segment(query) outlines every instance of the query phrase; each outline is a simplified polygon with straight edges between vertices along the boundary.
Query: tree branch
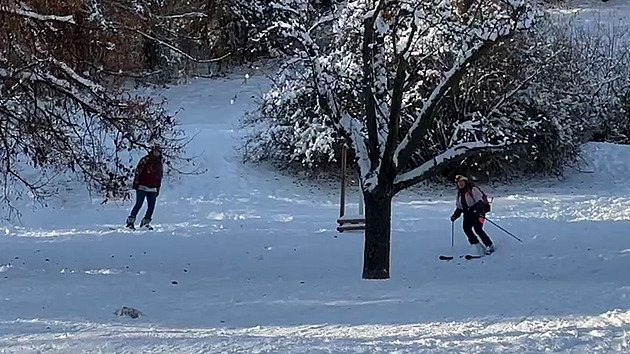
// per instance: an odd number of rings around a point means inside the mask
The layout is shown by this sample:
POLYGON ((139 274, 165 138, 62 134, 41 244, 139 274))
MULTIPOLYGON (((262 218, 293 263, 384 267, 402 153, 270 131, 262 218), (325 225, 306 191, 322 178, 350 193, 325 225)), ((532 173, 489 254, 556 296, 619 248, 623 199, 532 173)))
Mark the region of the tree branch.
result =
POLYGON ((454 162, 462 161, 469 156, 480 151, 485 151, 500 150, 506 146, 505 144, 491 145, 484 142, 467 142, 455 146, 449 149, 427 161, 418 167, 397 176, 394 181, 394 190, 397 192, 428 178, 435 176, 442 171, 445 167, 454 162))
POLYGON ((386 176, 390 173, 396 173, 396 170, 392 164, 400 127, 400 118, 402 107, 402 103, 404 91, 404 86, 407 74, 408 63, 405 59, 403 54, 398 55, 398 66, 394 83, 388 126, 388 132, 386 144, 381 167, 382 174, 386 176))
POLYGON ((363 134, 361 131, 363 125, 361 121, 348 115, 344 115, 340 120, 340 124, 345 132, 347 132, 348 141, 349 140, 357 158, 357 163, 359 167, 361 178, 364 178, 370 174, 370 169, 371 165, 369 160, 368 151, 363 134))
POLYGON ((411 157, 415 152, 433 121, 432 117, 440 102, 447 92, 459 82, 465 73, 469 65, 479 58, 480 56, 499 42, 504 41, 511 37, 516 33, 513 27, 509 33, 497 34, 495 38, 491 32, 484 34, 486 38, 472 38, 462 49, 459 56, 449 71, 445 72, 444 76, 439 84, 434 88, 429 97, 423 104, 419 114, 397 149, 394 156, 397 169, 402 171, 406 167, 411 157))
POLYGON ((138 29, 130 28, 131 27, 122 26, 121 28, 134 32, 148 39, 155 41, 172 50, 183 56, 189 60, 199 63, 206 63, 217 62, 229 57, 232 53, 228 53, 220 57, 211 59, 199 59, 192 56, 186 53, 180 49, 173 45, 167 42, 156 37, 150 35, 138 29))
POLYGON ((46 22, 62 22, 71 24, 75 25, 74 17, 71 15, 46 15, 40 14, 36 12, 25 9, 12 9, 5 6, 1 6, 0 9, 0 13, 5 13, 24 17, 46 22))
POLYGON ((362 52, 363 58, 363 94, 365 102, 366 116, 366 124, 368 132, 368 156, 373 169, 378 165, 380 156, 377 118, 376 107, 376 103, 373 90, 374 78, 373 66, 374 64, 373 59, 376 35, 375 27, 375 22, 380 12, 384 5, 384 1, 380 0, 375 9, 368 13, 364 20, 364 31, 362 52))
POLYGON ((190 12, 188 13, 177 14, 169 15, 157 15, 154 17, 161 19, 178 19, 197 18, 204 18, 208 17, 208 15, 204 13, 198 12, 190 12))

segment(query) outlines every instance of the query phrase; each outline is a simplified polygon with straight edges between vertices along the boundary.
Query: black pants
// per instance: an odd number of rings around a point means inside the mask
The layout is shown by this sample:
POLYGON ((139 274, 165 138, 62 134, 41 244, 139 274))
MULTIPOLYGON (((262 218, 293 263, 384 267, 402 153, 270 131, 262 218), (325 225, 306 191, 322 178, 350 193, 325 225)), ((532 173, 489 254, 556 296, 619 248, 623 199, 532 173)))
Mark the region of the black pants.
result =
POLYGON ((473 213, 464 213, 463 229, 468 238, 470 244, 473 245, 479 243, 477 236, 477 234, 485 246, 490 246, 493 244, 491 240, 487 234, 483 230, 483 226, 478 215, 473 213))

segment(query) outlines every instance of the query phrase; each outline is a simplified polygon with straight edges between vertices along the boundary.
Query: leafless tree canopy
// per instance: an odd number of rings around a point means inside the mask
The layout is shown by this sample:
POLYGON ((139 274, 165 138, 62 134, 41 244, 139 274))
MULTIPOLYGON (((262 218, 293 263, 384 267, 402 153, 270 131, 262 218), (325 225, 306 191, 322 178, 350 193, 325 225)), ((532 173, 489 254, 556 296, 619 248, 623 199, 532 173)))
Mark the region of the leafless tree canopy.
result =
POLYGON ((182 137, 174 119, 164 111, 159 103, 145 97, 133 96, 118 89, 121 77, 143 73, 147 66, 136 48, 146 42, 145 29, 150 28, 152 20, 143 9, 135 7, 132 1, 69 0, 65 1, 32 0, 28 1, 0 0, 0 64, 0 175, 2 179, 5 203, 11 201, 19 187, 26 187, 33 198, 42 198, 53 191, 50 180, 56 174, 69 173, 78 176, 108 195, 115 196, 125 193, 132 167, 129 152, 157 143, 164 145, 169 155, 176 156, 182 151, 182 137))

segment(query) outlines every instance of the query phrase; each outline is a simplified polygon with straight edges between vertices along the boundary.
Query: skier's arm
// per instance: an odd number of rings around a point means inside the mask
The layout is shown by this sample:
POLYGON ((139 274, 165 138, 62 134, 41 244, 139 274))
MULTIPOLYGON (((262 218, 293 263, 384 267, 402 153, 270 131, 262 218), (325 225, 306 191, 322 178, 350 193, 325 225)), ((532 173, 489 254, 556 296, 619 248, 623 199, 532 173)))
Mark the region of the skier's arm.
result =
POLYGON ((456 198, 456 209, 452 215, 451 217, 451 221, 455 221, 456 220, 460 217, 463 212, 463 208, 460 201, 459 194, 458 192, 458 196, 456 198))
POLYGON ((147 157, 143 157, 139 162, 136 169, 133 183, 132 188, 133 189, 138 189, 140 179, 140 175, 141 175, 143 171, 147 161, 147 157))
POLYGON ((456 220, 460 217, 463 212, 463 210, 459 208, 457 208, 454 212, 451 217, 451 221, 455 221, 456 220))
POLYGON ((478 187, 474 187, 471 192, 472 192, 472 196, 475 203, 470 209, 474 211, 478 214, 480 215, 484 214, 484 210, 485 210, 483 202, 483 194, 479 188, 478 187))
POLYGON ((157 195, 159 195, 161 186, 161 182, 163 177, 163 164, 164 163, 160 162, 158 172, 159 176, 157 190, 157 195))

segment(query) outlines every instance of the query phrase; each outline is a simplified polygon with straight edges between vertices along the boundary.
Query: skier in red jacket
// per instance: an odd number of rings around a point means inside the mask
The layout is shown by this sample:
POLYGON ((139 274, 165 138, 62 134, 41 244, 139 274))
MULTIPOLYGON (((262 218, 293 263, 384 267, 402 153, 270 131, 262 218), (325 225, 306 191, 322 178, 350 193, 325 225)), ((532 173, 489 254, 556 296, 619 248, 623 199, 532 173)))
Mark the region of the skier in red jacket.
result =
POLYGON ((136 190, 136 203, 132 210, 130 215, 127 219, 126 226, 130 228, 135 228, 135 219, 146 198, 148 206, 145 216, 141 221, 141 227, 145 227, 151 229, 150 223, 155 206, 157 197, 159 193, 163 174, 162 147, 158 145, 154 145, 148 154, 141 159, 136 169, 135 176, 132 189, 136 190))

